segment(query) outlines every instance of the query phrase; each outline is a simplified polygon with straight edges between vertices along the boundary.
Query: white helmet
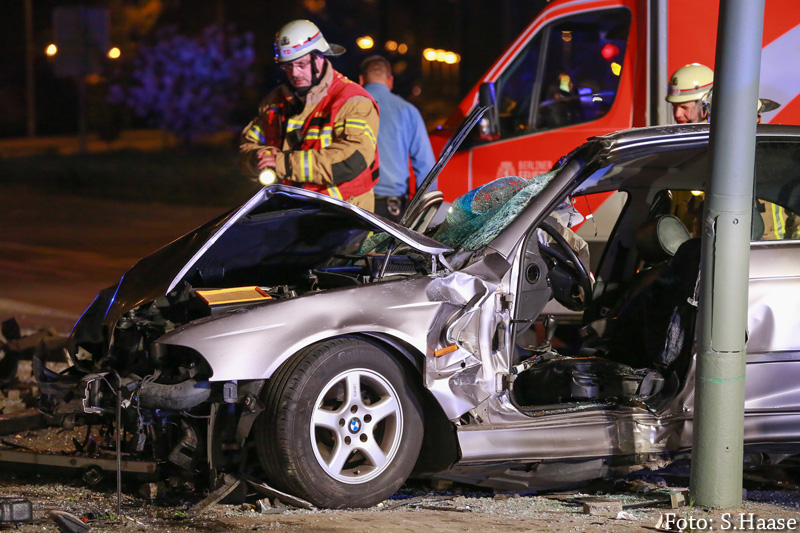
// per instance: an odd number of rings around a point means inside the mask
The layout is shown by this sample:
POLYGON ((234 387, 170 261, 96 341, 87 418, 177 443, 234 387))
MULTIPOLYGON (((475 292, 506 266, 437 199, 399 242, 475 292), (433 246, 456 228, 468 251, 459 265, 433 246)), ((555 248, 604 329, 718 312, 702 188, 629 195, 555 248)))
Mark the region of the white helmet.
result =
POLYGON ((345 52, 344 47, 334 44, 329 44, 315 24, 307 20, 295 20, 283 26, 276 35, 275 42, 275 60, 279 63, 290 62, 311 52, 315 51, 327 56, 337 57, 345 52))
POLYGON ((675 104, 699 100, 713 87, 713 82, 714 72, 708 67, 698 63, 692 63, 679 68, 671 77, 668 86, 666 101, 675 104))

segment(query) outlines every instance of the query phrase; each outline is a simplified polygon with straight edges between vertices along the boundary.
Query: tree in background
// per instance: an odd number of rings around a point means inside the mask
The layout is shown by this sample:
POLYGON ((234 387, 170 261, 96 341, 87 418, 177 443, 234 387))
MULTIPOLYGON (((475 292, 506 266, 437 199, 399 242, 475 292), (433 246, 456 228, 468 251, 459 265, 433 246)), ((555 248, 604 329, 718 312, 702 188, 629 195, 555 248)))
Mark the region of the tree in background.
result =
POLYGON ((231 26, 211 25, 195 38, 179 34, 175 27, 166 28, 156 35, 155 44, 139 48, 126 84, 116 84, 111 87, 109 99, 112 103, 126 103, 138 116, 145 117, 155 126, 173 134, 185 144, 190 144, 202 137, 225 129, 242 91, 253 84, 254 80, 251 70, 255 57, 252 34, 237 35, 231 26))

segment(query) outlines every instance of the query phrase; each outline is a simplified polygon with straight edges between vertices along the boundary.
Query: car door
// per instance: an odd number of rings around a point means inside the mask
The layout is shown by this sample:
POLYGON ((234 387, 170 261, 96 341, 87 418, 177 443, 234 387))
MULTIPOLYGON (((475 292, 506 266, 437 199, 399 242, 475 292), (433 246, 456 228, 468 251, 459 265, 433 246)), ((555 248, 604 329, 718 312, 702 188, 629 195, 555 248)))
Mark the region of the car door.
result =
POLYGON ((756 157, 756 177, 752 221, 750 264, 746 389, 746 423, 751 431, 746 430, 746 441, 800 439, 800 388, 797 384, 800 376, 800 246, 800 231, 797 214, 800 209, 800 140, 794 139, 768 140, 762 137, 757 144, 756 157))

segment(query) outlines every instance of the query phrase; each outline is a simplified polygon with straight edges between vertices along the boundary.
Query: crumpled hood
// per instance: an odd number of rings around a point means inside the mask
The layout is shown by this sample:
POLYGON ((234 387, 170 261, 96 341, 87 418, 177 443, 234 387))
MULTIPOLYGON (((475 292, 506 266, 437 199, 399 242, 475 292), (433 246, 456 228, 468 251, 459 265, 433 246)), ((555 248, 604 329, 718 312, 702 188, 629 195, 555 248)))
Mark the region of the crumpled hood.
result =
MULTIPOLYGON (((298 201, 315 212, 323 213, 330 209, 345 210, 354 227, 382 230, 404 243, 420 251, 437 255, 453 249, 427 237, 342 201, 310 191, 281 185, 266 186, 239 208, 230 211, 179 238, 137 262, 122 277, 118 285, 102 291, 78 323, 92 315, 94 321, 100 318, 102 324, 111 326, 127 311, 149 301, 169 293, 194 269, 212 270, 242 261, 242 254, 252 253, 241 245, 242 235, 255 218, 273 217, 277 226, 288 218, 279 209, 285 209, 285 201, 298 201), (277 207, 271 207, 269 201, 272 197, 277 207)), ((276 231, 274 239, 260 239, 257 244, 262 257, 283 253, 288 245, 286 231, 276 231)), ((304 231, 314 231, 313 227, 304 231)))

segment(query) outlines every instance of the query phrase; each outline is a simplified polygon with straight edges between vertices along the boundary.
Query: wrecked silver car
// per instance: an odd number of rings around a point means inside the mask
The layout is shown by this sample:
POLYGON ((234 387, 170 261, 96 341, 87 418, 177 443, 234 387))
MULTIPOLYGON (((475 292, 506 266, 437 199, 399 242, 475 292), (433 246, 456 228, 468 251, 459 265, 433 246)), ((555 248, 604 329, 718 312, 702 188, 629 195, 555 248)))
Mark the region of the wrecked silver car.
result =
MULTIPOLYGON (((442 195, 423 193, 403 227, 330 197, 279 185, 266 187, 244 204, 135 263, 117 285, 101 291, 75 326, 69 341, 70 370, 55 375, 40 354, 35 363, 45 412, 79 417, 122 430, 125 461, 154 461, 162 471, 213 490, 224 474, 257 479, 319 507, 368 507, 392 495, 409 476, 435 477, 508 490, 555 489, 600 477, 666 465, 690 453, 695 365, 692 349, 699 259, 698 221, 709 173, 707 124, 627 131, 590 140, 560 161, 552 171, 533 178, 501 178, 454 201, 442 223, 431 222, 442 195), (571 335, 549 311, 554 301, 583 324, 580 338, 571 335), (576 252, 574 234, 592 241, 590 266, 576 252)), ((795 214, 800 210, 800 128, 759 125, 750 278, 745 440, 747 465, 779 462, 800 451, 800 397, 793 373, 800 362, 800 232, 795 214)))

